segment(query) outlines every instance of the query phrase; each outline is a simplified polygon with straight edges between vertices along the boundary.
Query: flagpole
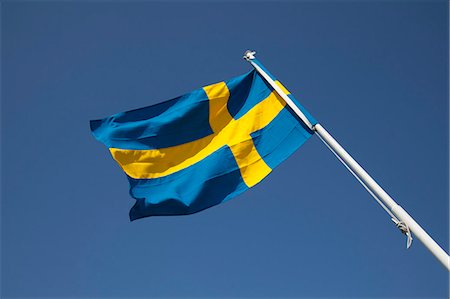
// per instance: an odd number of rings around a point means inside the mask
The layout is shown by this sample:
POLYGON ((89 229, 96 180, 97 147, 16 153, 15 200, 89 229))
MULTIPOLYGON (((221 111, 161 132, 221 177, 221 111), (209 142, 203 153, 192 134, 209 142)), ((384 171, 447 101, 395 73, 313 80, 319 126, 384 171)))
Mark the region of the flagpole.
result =
POLYGON ((394 215, 393 219, 402 232, 411 237, 409 230, 413 233, 419 241, 421 241, 430 252, 450 271, 450 257, 402 207, 398 205, 358 163, 347 152, 319 123, 313 125, 304 114, 286 94, 282 90, 274 81, 268 73, 259 65, 255 62, 254 51, 247 51, 244 55, 244 57, 287 103, 288 105, 309 128, 319 136, 319 137, 366 189, 373 196, 379 201, 381 205, 387 207, 389 214, 394 215), (399 221, 394 218, 397 217, 399 221))
POLYGON ((376 182, 344 149, 319 123, 314 126, 315 131, 321 138, 345 164, 347 166, 354 172, 369 189, 371 191, 387 206, 394 215, 408 227, 418 240, 420 240, 437 259, 450 271, 450 262, 448 255, 423 229, 407 212, 392 199, 376 182))

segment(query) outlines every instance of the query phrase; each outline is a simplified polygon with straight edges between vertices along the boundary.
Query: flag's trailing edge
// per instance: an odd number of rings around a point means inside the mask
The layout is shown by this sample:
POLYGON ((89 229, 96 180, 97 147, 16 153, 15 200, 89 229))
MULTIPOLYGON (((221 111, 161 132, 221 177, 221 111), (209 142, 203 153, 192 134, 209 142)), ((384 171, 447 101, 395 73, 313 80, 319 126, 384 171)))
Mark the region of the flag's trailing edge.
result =
MULTIPOLYGON (((279 96, 255 70, 238 77, 207 86, 171 100, 156 105, 121 113, 99 120, 90 121, 91 130, 96 139, 105 144, 116 161, 127 175, 130 185, 130 194, 137 201, 130 211, 130 220, 156 215, 180 215, 194 213, 228 200, 260 182, 278 165, 286 159, 308 139, 313 133, 292 113, 279 96)), ((317 123, 302 106, 296 102, 313 123, 317 123)), ((276 82, 288 94, 290 93, 277 81, 276 82)))

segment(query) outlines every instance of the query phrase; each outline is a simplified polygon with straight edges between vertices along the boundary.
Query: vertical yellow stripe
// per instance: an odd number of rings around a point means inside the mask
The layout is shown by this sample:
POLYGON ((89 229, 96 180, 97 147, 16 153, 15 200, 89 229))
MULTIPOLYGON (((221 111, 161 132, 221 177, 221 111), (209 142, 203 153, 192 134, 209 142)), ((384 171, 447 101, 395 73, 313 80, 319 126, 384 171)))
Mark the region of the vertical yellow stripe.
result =
POLYGON ((258 183, 271 172, 271 168, 267 165, 257 151, 254 144, 252 139, 250 139, 229 147, 231 150, 240 169, 241 175, 245 183, 248 187, 252 187, 258 183))
MULTIPOLYGON (((254 117, 249 123, 241 122, 243 128, 239 128, 239 123, 233 119, 228 110, 227 105, 230 94, 225 82, 221 82, 210 85, 203 88, 205 91, 210 101, 210 112, 209 116, 210 126, 216 134, 226 127, 226 132, 222 132, 221 136, 227 143, 234 156, 240 170, 242 178, 245 183, 248 187, 252 187, 258 183, 271 172, 271 168, 266 164, 257 151, 248 131, 247 127, 251 127, 255 122, 258 123, 258 118, 254 117), (247 140, 242 140, 245 135, 249 136, 247 140), (243 132, 246 132, 243 137, 243 132)), ((254 112, 249 115, 255 114, 254 112)), ((264 114, 260 112, 258 114, 264 114)))
POLYGON ((209 122, 213 132, 217 133, 218 132, 229 124, 233 119, 228 110, 227 105, 230 94, 225 82, 221 82, 214 84, 210 85, 203 88, 207 95, 209 99, 209 109, 210 107, 209 116, 209 122))

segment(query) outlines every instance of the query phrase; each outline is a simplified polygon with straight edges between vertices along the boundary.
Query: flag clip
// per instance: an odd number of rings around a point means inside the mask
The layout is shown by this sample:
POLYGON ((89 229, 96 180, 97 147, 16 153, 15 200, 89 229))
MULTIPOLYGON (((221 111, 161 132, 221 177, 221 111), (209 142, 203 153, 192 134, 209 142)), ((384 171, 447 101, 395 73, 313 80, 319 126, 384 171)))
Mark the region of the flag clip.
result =
POLYGON ((412 244, 412 240, 413 240, 411 232, 409 228, 403 221, 399 221, 398 219, 391 218, 391 220, 395 223, 397 228, 405 235, 407 236, 407 249, 409 249, 412 244))

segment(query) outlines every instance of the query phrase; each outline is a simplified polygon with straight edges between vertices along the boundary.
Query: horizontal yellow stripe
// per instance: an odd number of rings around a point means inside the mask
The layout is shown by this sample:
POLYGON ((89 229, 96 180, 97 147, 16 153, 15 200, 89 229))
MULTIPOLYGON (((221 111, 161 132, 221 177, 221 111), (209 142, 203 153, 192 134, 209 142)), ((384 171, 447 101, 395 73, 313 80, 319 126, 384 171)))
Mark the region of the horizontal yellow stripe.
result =
POLYGON ((209 136, 187 143, 176 146, 166 148, 149 150, 130 150, 114 148, 109 148, 113 157, 126 173, 130 177, 138 179, 162 177, 173 173, 190 166, 205 158, 224 145, 217 140, 216 135, 209 135, 209 136))
POLYGON ((252 139, 250 139, 231 146, 230 147, 231 150, 239 167, 241 174, 241 176, 245 183, 248 187, 252 187, 258 183, 271 172, 272 169, 268 166, 259 154, 256 149, 252 139))

